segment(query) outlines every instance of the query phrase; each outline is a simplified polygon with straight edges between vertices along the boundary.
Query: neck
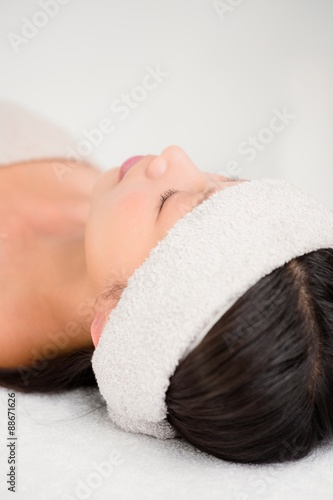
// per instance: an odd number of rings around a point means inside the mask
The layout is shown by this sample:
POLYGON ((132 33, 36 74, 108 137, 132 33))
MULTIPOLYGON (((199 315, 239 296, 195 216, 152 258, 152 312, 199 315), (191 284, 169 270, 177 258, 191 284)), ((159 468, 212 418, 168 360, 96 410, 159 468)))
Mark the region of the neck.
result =
POLYGON ((85 257, 84 234, 73 237, 66 236, 46 239, 42 240, 42 247, 37 255, 44 256, 44 266, 39 268, 40 275, 38 281, 38 287, 37 296, 42 304, 46 299, 44 332, 51 331, 62 337, 65 346, 62 352, 66 353, 82 347, 93 347, 90 331, 90 327, 93 319, 93 309, 96 295, 87 273, 85 257))
POLYGON ((47 290, 47 302, 49 310, 48 318, 51 318, 57 331, 64 333, 69 339, 68 348, 71 350, 85 346, 93 346, 90 331, 90 327, 94 316, 93 307, 95 302, 96 294, 88 277, 85 257, 84 234, 77 237, 65 237, 54 240, 46 240, 44 251, 46 268, 51 271, 48 276, 48 283, 43 283, 41 270, 39 294, 40 300, 43 300, 43 291, 47 290))
POLYGON ((1 367, 31 366, 36 359, 52 359, 86 347, 94 347, 90 333, 90 328, 93 318, 93 309, 97 292, 88 280, 85 259, 84 232, 75 236, 58 236, 35 238, 32 243, 24 244, 24 263, 19 255, 15 272, 10 276, 8 293, 6 293, 9 316, 8 329, 4 334, 1 342, 2 358, 1 367))

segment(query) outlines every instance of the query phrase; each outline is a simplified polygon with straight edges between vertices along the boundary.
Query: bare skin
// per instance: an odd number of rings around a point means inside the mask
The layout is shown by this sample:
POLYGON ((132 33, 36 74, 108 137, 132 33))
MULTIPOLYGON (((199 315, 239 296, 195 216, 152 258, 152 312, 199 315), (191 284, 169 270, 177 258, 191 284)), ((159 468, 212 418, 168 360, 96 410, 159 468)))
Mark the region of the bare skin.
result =
POLYGON ((76 335, 67 336, 68 344, 58 351, 64 353, 80 347, 93 345, 90 334, 90 325, 94 313, 90 306, 90 315, 84 318, 76 313, 76 308, 89 297, 86 277, 84 273, 85 266, 84 255, 84 232, 89 210, 92 188, 101 171, 85 163, 66 162, 67 167, 71 168, 60 183, 53 167, 58 164, 58 159, 37 161, 19 163, 1 167, 0 172, 0 261, 1 265, 0 298, 2 305, 2 325, 0 339, 0 367, 16 367, 22 364, 28 365, 32 360, 43 356, 42 347, 47 343, 53 343, 51 333, 65 332, 65 325, 73 321, 80 325, 76 335))
MULTIPOLYGON (((238 184, 220 175, 201 171, 179 146, 169 146, 159 155, 147 155, 134 165, 119 182, 119 166, 105 171, 83 162, 70 162, 64 159, 39 160, 0 167, 0 262, 1 266, 0 295, 2 322, 0 337, 0 368, 27 366, 37 359, 59 356, 83 347, 94 347, 90 329, 97 312, 96 300, 105 286, 119 280, 127 280, 172 225, 199 202, 208 190, 216 191, 238 184), (179 190, 166 201, 160 213, 159 208, 161 194, 172 188, 179 190), (59 173, 59 164, 65 164, 66 168, 59 173)), ((107 309, 109 314, 115 305, 110 302, 107 309)))

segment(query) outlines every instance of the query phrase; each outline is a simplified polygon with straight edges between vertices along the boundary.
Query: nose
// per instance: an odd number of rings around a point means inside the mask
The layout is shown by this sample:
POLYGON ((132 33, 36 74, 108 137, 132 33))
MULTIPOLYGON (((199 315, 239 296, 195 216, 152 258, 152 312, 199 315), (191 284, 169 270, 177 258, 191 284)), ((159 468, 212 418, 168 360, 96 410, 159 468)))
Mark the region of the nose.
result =
POLYGON ((202 173, 180 146, 171 145, 164 149, 159 156, 155 157, 150 163, 147 168, 146 173, 147 176, 152 179, 157 179, 166 175, 167 174, 178 174, 185 178, 190 178, 194 176, 202 176, 202 173))
POLYGON ((153 179, 157 179, 163 176, 167 168, 167 164, 166 159, 161 156, 158 156, 151 161, 146 169, 146 174, 148 178, 153 179))

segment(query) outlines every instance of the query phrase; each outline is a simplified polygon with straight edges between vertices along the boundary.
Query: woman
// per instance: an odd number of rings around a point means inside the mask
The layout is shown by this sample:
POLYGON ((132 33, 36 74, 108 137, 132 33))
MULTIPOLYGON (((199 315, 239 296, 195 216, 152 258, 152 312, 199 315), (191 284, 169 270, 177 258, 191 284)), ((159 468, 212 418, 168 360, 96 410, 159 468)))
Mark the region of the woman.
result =
MULTIPOLYGON (((29 165, 13 165, 3 171, 2 267, 6 269, 2 289, 3 308, 6 312, 1 345, 1 379, 4 386, 23 390, 48 392, 97 383, 89 364, 106 316, 118 301, 128 279, 175 222, 211 194, 239 183, 216 174, 201 172, 180 148, 172 146, 165 149, 160 156, 148 155, 139 159, 119 181, 119 167, 102 173, 90 166, 82 164, 61 166, 62 160, 29 165)), ((221 386, 225 389, 231 381, 224 379, 224 372, 213 369, 216 359, 226 357, 228 363, 237 365, 242 339, 239 335, 236 343, 228 345, 228 338, 233 339, 232 330, 241 331, 242 324, 249 324, 254 304, 264 303, 267 296, 283 288, 283 298, 277 311, 270 309, 256 328, 256 336, 248 356, 271 360, 264 354, 276 350, 282 334, 287 336, 292 315, 294 334, 291 343, 297 341, 302 357, 295 367, 294 382, 290 387, 296 398, 306 398, 306 389, 300 385, 305 371, 311 368, 316 377, 325 376, 331 368, 332 346, 327 343, 325 351, 310 350, 302 333, 304 328, 311 328, 319 347, 321 336, 332 334, 333 314, 333 250, 323 249, 294 260, 264 278, 243 296, 216 324, 207 335, 201 349, 193 351, 178 367, 171 380, 166 399, 170 420, 181 433, 183 422, 188 418, 186 406, 179 403, 185 398, 198 405, 198 395, 192 382, 199 367, 206 371, 207 389, 206 399, 221 386), (234 357, 225 354, 234 351, 234 357)), ((305 456, 318 442, 332 433, 332 421, 329 417, 331 387, 325 382, 316 385, 316 396, 307 433, 296 443, 286 442, 285 454, 278 457, 274 449, 260 449, 260 432, 256 449, 249 449, 247 455, 237 451, 237 425, 226 439, 234 444, 227 455, 222 442, 220 452, 203 437, 195 441, 198 448, 228 460, 257 463, 288 460, 305 456)), ((238 371, 236 384, 243 388, 239 395, 239 407, 246 394, 248 379, 238 371)), ((248 415, 248 421, 260 421, 260 407, 256 414, 248 415)), ((218 421, 218 409, 215 402, 211 410, 218 421)), ((262 436, 267 428, 267 421, 262 421, 262 436)), ((315 383, 312 376, 308 384, 315 383)), ((276 426, 280 418, 276 414, 276 426)), ((283 376, 277 372, 276 379, 283 376)))
MULTIPOLYGON (((99 305, 105 306, 106 295, 120 280, 123 285, 144 259, 149 251, 183 213, 191 208, 208 188, 220 189, 238 182, 229 182, 221 176, 201 172, 179 147, 168 147, 160 156, 146 155, 119 181, 119 167, 103 172, 86 163, 77 163, 59 159, 14 164, 1 168, 1 266, 3 270, 1 295, 4 325, 1 338, 0 367, 14 368, 20 365, 28 365, 41 354, 44 345, 77 322, 76 335, 68 335, 68 343, 63 348, 59 347, 59 355, 74 353, 81 348, 94 348, 90 330, 99 305), (173 196, 177 203, 166 202, 159 215, 162 193, 174 185, 183 192, 173 196), (101 303, 95 304, 99 296, 101 303)), ((26 389, 31 390, 31 380, 26 389)))

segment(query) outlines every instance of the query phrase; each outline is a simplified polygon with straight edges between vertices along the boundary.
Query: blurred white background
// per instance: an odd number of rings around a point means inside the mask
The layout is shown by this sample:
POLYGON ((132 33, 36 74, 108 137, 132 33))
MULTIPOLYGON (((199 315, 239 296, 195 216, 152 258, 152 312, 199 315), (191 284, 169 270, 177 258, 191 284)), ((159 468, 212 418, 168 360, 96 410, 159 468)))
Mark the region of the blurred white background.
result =
MULTIPOLYGON (((0 0, 1 61, 0 100, 14 103, 51 121, 73 137, 75 153, 104 169, 119 165, 130 156, 140 154, 158 154, 170 144, 180 145, 200 169, 247 178, 276 177, 294 182, 333 208, 333 0, 181 0, 0 0), (106 131, 97 135, 90 132, 102 124, 106 131)), ((39 140, 47 140, 47 129, 39 140)))

